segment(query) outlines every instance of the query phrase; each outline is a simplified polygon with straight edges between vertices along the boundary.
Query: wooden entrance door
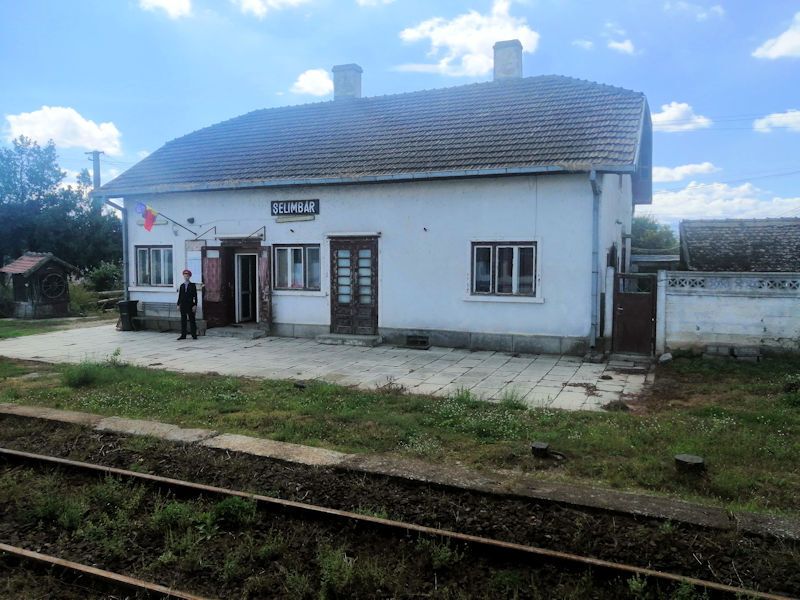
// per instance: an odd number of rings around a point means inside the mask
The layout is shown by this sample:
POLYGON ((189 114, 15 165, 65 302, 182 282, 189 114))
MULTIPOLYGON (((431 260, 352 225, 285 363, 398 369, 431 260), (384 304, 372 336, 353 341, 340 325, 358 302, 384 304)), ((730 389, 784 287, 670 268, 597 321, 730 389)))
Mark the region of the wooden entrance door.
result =
POLYGON ((618 352, 624 352, 651 355, 654 350, 655 337, 656 279, 654 274, 638 274, 624 273, 615 275, 615 284, 613 298, 614 306, 613 329, 613 351, 618 352))
POLYGON ((331 332, 338 334, 376 335, 378 326, 378 247, 377 238, 343 238, 330 240, 331 258, 331 332))

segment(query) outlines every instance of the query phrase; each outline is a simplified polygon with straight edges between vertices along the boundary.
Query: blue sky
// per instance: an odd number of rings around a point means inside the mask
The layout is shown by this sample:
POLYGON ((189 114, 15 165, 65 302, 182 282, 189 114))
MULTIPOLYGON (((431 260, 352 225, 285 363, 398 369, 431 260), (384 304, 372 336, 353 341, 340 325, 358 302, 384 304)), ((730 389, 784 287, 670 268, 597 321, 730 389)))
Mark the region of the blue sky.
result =
POLYGON ((364 67, 363 95, 377 95, 490 80, 492 42, 516 37, 524 41, 524 75, 563 74, 645 92, 655 119, 655 203, 645 210, 670 223, 680 218, 800 216, 800 2, 785 0, 653 0, 585 1, 571 0, 233 0, 0 0, 0 57, 4 82, 0 89, 0 133, 5 143, 20 132, 40 141, 56 140, 62 166, 71 173, 89 165, 83 152, 103 148, 103 176, 106 181, 170 139, 254 109, 330 99, 329 69, 335 64, 355 62, 364 67))

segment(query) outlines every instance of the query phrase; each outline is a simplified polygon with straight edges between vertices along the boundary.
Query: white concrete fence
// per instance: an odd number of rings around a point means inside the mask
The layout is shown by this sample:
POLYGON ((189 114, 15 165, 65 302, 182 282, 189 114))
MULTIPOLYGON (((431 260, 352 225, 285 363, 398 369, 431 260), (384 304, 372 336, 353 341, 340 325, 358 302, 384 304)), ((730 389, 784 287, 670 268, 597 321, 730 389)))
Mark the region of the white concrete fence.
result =
POLYGON ((800 273, 763 273, 689 272, 659 271, 658 278, 656 337, 656 353, 679 349, 702 349, 710 345, 753 346, 765 349, 800 351, 800 273))

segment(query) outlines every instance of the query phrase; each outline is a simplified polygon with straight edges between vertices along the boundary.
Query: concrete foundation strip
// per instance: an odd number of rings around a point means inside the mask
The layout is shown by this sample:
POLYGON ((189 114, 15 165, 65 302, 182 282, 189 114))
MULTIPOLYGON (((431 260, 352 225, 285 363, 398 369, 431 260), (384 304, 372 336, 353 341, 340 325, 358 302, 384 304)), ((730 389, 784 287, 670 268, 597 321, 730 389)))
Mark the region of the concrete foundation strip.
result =
POLYGON ((13 546, 0 542, 0 552, 33 562, 61 568, 99 580, 122 587, 156 593, 164 597, 186 600, 205 600, 204 598, 184 592, 175 590, 153 583, 59 558, 13 546))
POLYGON ((173 425, 154 421, 109 417, 95 414, 7 403, 0 405, 0 414, 6 414, 83 425, 97 430, 129 435, 148 435, 174 442, 195 443, 212 448, 232 451, 310 466, 329 467, 412 480, 455 488, 557 503, 580 508, 589 508, 686 523, 722 530, 738 529, 744 532, 800 541, 800 521, 784 517, 749 513, 730 513, 724 509, 699 505, 680 500, 574 484, 546 481, 515 472, 482 472, 455 465, 442 466, 416 460, 381 455, 347 454, 325 449, 235 434, 220 434, 216 431, 203 429, 186 429, 173 425))
POLYGON ((259 504, 336 520, 344 520, 368 525, 437 537, 487 549, 555 562, 570 563, 603 570, 651 578, 673 583, 685 583, 712 591, 767 600, 794 600, 787 596, 757 591, 651 569, 531 546, 497 540, 409 523, 369 516, 330 508, 180 480, 54 457, 0 448, 0 455, 7 460, 29 461, 62 466, 76 470, 89 471, 101 475, 113 475, 130 479, 146 481, 166 488, 181 488, 192 492, 250 499, 259 504))

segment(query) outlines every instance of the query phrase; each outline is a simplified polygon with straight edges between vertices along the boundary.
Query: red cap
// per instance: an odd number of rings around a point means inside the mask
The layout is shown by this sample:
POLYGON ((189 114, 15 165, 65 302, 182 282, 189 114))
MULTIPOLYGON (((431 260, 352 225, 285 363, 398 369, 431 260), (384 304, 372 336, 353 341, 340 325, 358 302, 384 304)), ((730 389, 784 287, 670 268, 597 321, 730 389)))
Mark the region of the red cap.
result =
POLYGON ((191 278, 192 272, 190 270, 186 269, 185 268, 182 272, 182 274, 188 274, 191 278))

